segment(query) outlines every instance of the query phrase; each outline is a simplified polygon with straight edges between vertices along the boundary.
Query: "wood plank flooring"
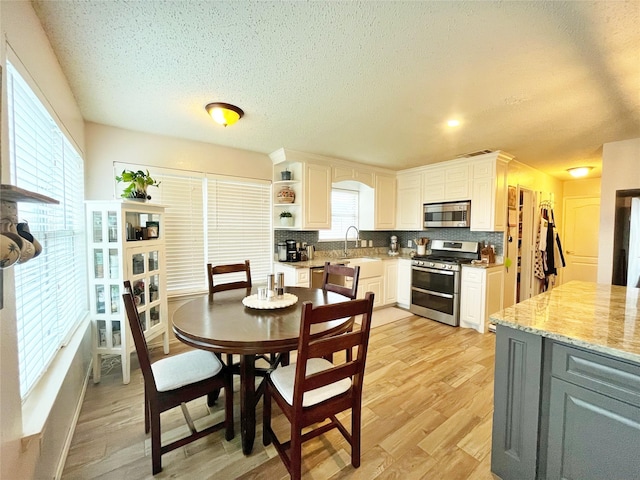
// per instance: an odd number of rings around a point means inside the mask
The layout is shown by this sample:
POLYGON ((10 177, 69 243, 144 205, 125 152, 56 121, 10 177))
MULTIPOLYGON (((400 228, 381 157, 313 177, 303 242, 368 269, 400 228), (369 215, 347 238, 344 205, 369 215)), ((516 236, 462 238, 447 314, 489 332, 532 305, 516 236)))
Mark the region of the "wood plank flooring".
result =
MULTIPOLYGON (((494 358, 495 338, 493 334, 482 335, 472 330, 453 328, 415 315, 372 329, 363 394, 362 448, 361 466, 356 470, 351 466, 349 446, 336 430, 303 445, 303 476, 312 480, 363 479, 495 479, 490 470, 494 358)), ((90 382, 63 473, 63 479, 147 479, 151 478, 286 479, 288 475, 272 445, 264 449, 261 442, 262 428, 259 419, 253 454, 243 456, 240 442, 239 403, 235 403, 236 437, 230 442, 224 441, 222 432, 217 432, 187 446, 163 455, 163 471, 154 478, 151 474, 150 442, 144 432, 142 376, 134 353, 132 357, 131 383, 123 386, 120 366, 103 365, 101 384, 90 382)), ((219 401, 210 414, 203 399, 191 402, 188 408, 198 425, 216 421, 222 413, 223 402, 219 401)), ((163 443, 186 430, 186 426, 179 408, 163 414, 163 443)), ((285 439, 288 423, 274 404, 273 426, 285 439)), ((186 347, 174 339, 171 343, 171 354, 184 351, 186 347)), ((164 356, 160 347, 151 351, 154 360, 164 356)), ((261 420, 261 401, 257 416, 261 420)), ((235 391, 240 391, 237 379, 235 391)))

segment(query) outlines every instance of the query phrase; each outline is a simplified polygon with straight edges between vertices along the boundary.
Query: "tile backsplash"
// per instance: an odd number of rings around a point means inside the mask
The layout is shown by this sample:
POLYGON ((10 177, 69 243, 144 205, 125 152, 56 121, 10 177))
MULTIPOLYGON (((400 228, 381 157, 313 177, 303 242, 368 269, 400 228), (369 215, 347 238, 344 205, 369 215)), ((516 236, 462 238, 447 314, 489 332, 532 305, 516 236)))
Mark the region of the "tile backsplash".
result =
MULTIPOLYGON (((496 255, 503 255, 503 232, 472 232, 467 228, 433 228, 428 230, 412 231, 360 231, 360 240, 372 241, 375 248, 388 247, 390 243, 390 238, 393 234, 398 237, 399 247, 404 249, 408 247, 408 241, 421 237, 426 237, 432 240, 469 241, 486 243, 495 246, 496 255)), ((316 251, 335 250, 340 250, 344 248, 344 240, 338 241, 318 241, 318 231, 303 231, 274 229, 274 247, 279 242, 291 239, 297 242, 310 244, 315 246, 316 251)), ((348 243, 349 248, 355 248, 354 242, 350 239, 348 243)), ((416 246, 412 243, 412 249, 416 246)))

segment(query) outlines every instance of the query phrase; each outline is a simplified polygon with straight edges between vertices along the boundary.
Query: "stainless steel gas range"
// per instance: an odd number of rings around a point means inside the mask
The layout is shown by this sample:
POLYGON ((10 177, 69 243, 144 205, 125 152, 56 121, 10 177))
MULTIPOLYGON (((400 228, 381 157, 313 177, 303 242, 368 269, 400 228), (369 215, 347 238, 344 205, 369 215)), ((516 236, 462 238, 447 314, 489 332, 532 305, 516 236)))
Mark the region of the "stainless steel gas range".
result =
POLYGON ((410 312, 453 326, 459 326, 459 299, 461 264, 468 263, 479 258, 479 244, 475 242, 431 240, 431 254, 423 256, 413 256, 412 263, 411 300, 410 312))

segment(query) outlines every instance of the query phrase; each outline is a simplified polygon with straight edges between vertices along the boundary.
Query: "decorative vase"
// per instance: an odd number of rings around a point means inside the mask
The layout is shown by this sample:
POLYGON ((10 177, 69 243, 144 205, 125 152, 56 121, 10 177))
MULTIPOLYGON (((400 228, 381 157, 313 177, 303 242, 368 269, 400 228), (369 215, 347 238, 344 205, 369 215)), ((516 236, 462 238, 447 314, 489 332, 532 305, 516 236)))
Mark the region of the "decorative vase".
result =
POLYGON ((292 179, 292 175, 291 171, 287 170, 279 172, 281 173, 281 180, 286 181, 290 180, 292 179))
POLYGON ((278 203, 294 203, 295 199, 295 191, 288 186, 283 186, 277 194, 277 199, 278 203))

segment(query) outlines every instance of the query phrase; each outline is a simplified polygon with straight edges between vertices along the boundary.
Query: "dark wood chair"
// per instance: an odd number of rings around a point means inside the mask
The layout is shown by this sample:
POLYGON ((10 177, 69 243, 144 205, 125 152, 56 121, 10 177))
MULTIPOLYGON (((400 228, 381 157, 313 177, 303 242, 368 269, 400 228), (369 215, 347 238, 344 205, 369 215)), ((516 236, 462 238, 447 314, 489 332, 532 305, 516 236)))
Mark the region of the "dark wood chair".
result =
POLYGON ((209 293, 212 294, 218 292, 242 288, 251 289, 252 287, 252 283, 250 267, 250 261, 245 259, 244 263, 233 264, 213 266, 211 263, 207 264, 208 279, 209 285, 209 293), (216 275, 226 275, 240 272, 245 272, 245 280, 240 280, 229 282, 216 283, 216 275))
MULTIPOLYGON (((351 299, 356 299, 359 279, 360 266, 351 267, 343 265, 331 264, 325 261, 322 286, 322 290, 335 292, 351 299), (352 277, 351 286, 346 285, 346 278, 352 277)), ((345 353, 348 361, 352 359, 352 354, 351 349, 347 349, 345 353)))
MULTIPOLYGON (((250 261, 246 259, 244 263, 213 266, 212 264, 207 264, 207 268, 209 285, 209 293, 212 295, 218 292, 236 289, 247 289, 247 295, 251 293, 252 283, 250 265, 250 261), (239 272, 245 272, 246 277, 245 280, 238 280, 230 282, 217 282, 217 275, 237 274, 239 272)), ((288 364, 289 354, 270 353, 269 356, 260 354, 256 355, 256 359, 262 359, 269 364, 269 368, 256 368, 256 374, 263 376, 281 362, 288 364)), ((231 368, 233 374, 239 374, 239 363, 233 363, 233 354, 227 354, 226 359, 227 366, 231 368)))
POLYGON ((336 304, 315 307, 308 301, 303 306, 297 361, 293 364, 275 369, 267 378, 264 397, 263 420, 263 445, 273 442, 292 479, 301 479, 301 444, 336 427, 351 446, 351 463, 356 469, 360 464, 361 438, 361 409, 363 380, 373 307, 374 293, 368 292, 364 299, 352 300, 336 304), (362 315, 362 324, 359 330, 330 337, 313 338, 310 332, 315 324, 355 315, 362 315), (291 423, 290 440, 281 443, 271 428, 271 406, 272 398, 291 423), (357 347, 356 357, 337 366, 324 358, 337 351, 357 347), (351 432, 336 418, 336 414, 351 409, 351 432), (328 419, 330 421, 302 434, 303 429, 328 419))
POLYGON ((226 441, 234 438, 233 412, 233 397, 232 378, 230 372, 213 353, 203 350, 194 350, 164 358, 151 364, 147 345, 134 301, 130 281, 125 281, 123 299, 144 380, 145 399, 144 403, 145 415, 145 433, 151 433, 152 471, 154 475, 162 470, 161 458, 163 454, 187 444, 209 434, 224 428, 226 441), (221 422, 197 431, 186 407, 186 402, 208 395, 207 404, 213 406, 217 397, 213 392, 219 392, 222 387, 225 392, 225 419, 221 422), (177 406, 181 407, 191 433, 166 445, 161 445, 161 433, 160 414, 177 406))

